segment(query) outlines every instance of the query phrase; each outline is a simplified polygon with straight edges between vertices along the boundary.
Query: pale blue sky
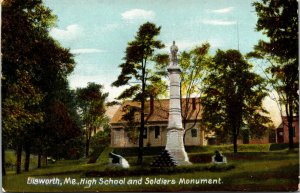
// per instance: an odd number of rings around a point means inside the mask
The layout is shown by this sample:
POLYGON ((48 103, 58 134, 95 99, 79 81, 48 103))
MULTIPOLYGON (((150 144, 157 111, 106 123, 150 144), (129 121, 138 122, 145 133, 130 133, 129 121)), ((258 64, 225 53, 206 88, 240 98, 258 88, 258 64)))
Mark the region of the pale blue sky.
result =
POLYGON ((262 38, 261 33, 255 31, 257 17, 251 0, 158 0, 45 0, 45 4, 49 7, 58 18, 57 26, 49 33, 65 47, 71 49, 71 52, 75 54, 76 67, 69 79, 71 88, 81 87, 85 87, 88 82, 95 82, 104 85, 107 92, 110 92, 110 100, 117 96, 124 88, 116 88, 110 86, 112 82, 116 80, 120 72, 119 65, 122 61, 127 42, 132 41, 140 25, 148 21, 152 22, 162 27, 161 32, 158 37, 167 47, 163 50, 167 53, 172 41, 175 40, 180 51, 187 50, 208 40, 212 47, 212 54, 217 48, 224 49, 237 49, 238 45, 237 30, 237 24, 239 31, 239 48, 242 53, 246 53, 252 50, 254 45, 262 38))

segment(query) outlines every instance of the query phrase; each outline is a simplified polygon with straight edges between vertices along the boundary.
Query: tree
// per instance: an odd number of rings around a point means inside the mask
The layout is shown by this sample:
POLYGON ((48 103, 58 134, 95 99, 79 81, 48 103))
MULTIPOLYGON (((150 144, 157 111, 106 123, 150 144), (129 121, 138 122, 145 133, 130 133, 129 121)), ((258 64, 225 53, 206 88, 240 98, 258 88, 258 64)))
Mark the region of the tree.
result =
POLYGON ((260 2, 254 2, 253 5, 255 8, 258 16, 258 20, 256 26, 256 30, 261 32, 268 37, 268 40, 260 40, 255 47, 255 51, 251 55, 257 58, 269 61, 270 66, 267 69, 267 73, 271 73, 270 82, 280 97, 280 105, 284 106, 286 116, 288 121, 289 139, 289 149, 293 149, 293 117, 295 114, 299 114, 299 102, 298 100, 299 96, 297 92, 299 88, 298 55, 298 0, 264 0, 260 2))
POLYGON ((262 100, 267 95, 265 86, 264 79, 251 71, 252 67, 237 50, 232 50, 224 51, 218 50, 214 58, 214 62, 209 64, 208 69, 208 73, 203 82, 208 86, 204 88, 201 100, 203 107, 203 111, 202 118, 205 125, 208 129, 214 131, 218 138, 224 142, 229 141, 233 142, 234 153, 237 153, 237 140, 241 132, 245 132, 251 136, 261 137, 264 133, 270 123, 270 119, 266 116, 267 112, 262 106, 262 100))
POLYGON ((200 106, 201 102, 199 99, 202 94, 202 89, 204 88, 203 79, 206 73, 206 66, 212 62, 212 57, 209 56, 208 52, 210 47, 209 43, 205 43, 200 46, 198 46, 189 51, 184 51, 181 55, 179 64, 182 70, 181 77, 181 108, 182 119, 184 130, 184 144, 185 142, 185 138, 187 131, 191 129, 195 126, 197 122, 197 118, 201 115, 201 108, 196 108, 197 105, 200 106), (188 124, 190 117, 193 117, 194 119, 191 125, 188 128, 188 124), (185 97, 185 99, 182 98, 185 97))
MULTIPOLYGON (((41 89, 45 96, 40 106, 41 110, 45 113, 44 122, 36 127, 34 134, 38 134, 37 136, 38 152, 39 158, 43 155, 44 157, 51 156, 55 156, 57 160, 59 157, 58 151, 52 149, 60 144, 60 150, 68 151, 66 144, 62 144, 62 142, 68 143, 76 138, 80 140, 78 137, 81 135, 81 127, 76 110, 75 95, 69 88, 67 77, 72 71, 74 67, 74 63, 73 56, 68 49, 63 48, 55 41, 51 38, 46 38, 39 45, 39 49, 34 52, 41 57, 39 62, 42 64, 35 74, 36 81, 35 84, 41 89), (68 133, 68 130, 72 130, 74 135, 70 135, 68 141, 61 141, 61 138, 66 137, 63 135, 68 133), (52 108, 58 105, 63 108, 52 108), (64 122, 68 120, 68 123, 64 122), (62 127, 63 124, 66 127, 62 127)), ((66 154, 59 154, 65 158, 66 154)))
POLYGON ((3 144, 2 155, 4 159, 2 164, 5 164, 4 151, 8 144, 13 145, 17 151, 17 173, 20 173, 21 167, 22 137, 26 131, 25 128, 31 124, 41 122, 43 119, 43 114, 37 107, 42 100, 44 96, 40 89, 34 84, 34 76, 33 71, 39 66, 33 53, 36 48, 36 44, 41 36, 44 36, 47 31, 48 27, 52 25, 55 18, 50 14, 50 10, 42 6, 41 1, 32 1, 34 0, 20 1, 6 0, 1 4, 3 5, 2 22, 2 52, 3 50, 2 66, 3 74, 2 78, 3 124, 3 144))
POLYGON ((149 85, 157 80, 157 76, 151 76, 151 73, 148 69, 148 63, 152 58, 156 49, 160 49, 164 47, 164 46, 160 41, 155 39, 157 35, 159 35, 161 27, 157 27, 152 23, 148 22, 140 26, 134 41, 128 43, 125 54, 126 54, 124 58, 125 62, 120 65, 122 71, 118 78, 112 85, 118 87, 126 85, 130 86, 123 91, 117 99, 119 100, 129 98, 133 98, 133 100, 141 102, 140 111, 140 120, 141 124, 139 134, 139 140, 138 161, 137 159, 138 164, 142 164, 143 154, 143 136, 145 121, 145 115, 144 111, 145 103, 146 98, 150 96, 149 89, 147 93, 147 85, 149 85), (137 83, 129 82, 131 81, 139 82, 137 83))
POLYGON ((78 88, 76 92, 77 93, 77 97, 78 105, 82 121, 84 125, 85 129, 86 151, 85 149, 85 153, 87 158, 89 156, 90 142, 92 136, 92 132, 96 133, 96 129, 102 126, 105 122, 105 102, 108 96, 108 93, 103 93, 102 88, 103 90, 103 86, 99 84, 93 83, 88 83, 88 86, 85 88, 78 88))
MULTIPOLYGON (((65 96, 68 91, 67 75, 74 69, 74 62, 73 57, 69 50, 63 48, 54 40, 49 35, 49 29, 54 26, 56 18, 49 9, 44 6, 41 0, 27 0, 23 1, 13 0, 5 0, 3 3, 2 25, 3 71, 2 81, 3 101, 3 143, 5 148, 9 145, 17 150, 17 173, 21 173, 21 154, 24 148, 26 153, 25 170, 28 170, 30 153, 32 149, 45 149, 44 145, 52 146, 47 142, 56 141, 50 133, 58 133, 63 131, 56 131, 58 125, 64 125, 64 123, 58 122, 50 128, 51 132, 45 129, 51 115, 47 113, 56 100, 62 106, 68 103, 61 104, 66 98, 65 96), (31 148, 34 143, 36 147, 31 148)), ((65 110, 64 116, 68 116, 72 112, 70 105, 65 110)), ((1 150, 4 158, 4 149, 1 150)), ((2 163, 5 164, 5 159, 2 163)), ((62 113, 57 115, 64 115, 62 113)))
POLYGON ((111 134, 111 129, 109 123, 109 119, 107 116, 104 118, 103 125, 103 130, 100 131, 93 135, 90 141, 90 147, 92 150, 92 152, 89 159, 87 163, 96 163, 96 162, 98 158, 101 154, 105 148, 109 146, 111 141, 110 132, 111 134))

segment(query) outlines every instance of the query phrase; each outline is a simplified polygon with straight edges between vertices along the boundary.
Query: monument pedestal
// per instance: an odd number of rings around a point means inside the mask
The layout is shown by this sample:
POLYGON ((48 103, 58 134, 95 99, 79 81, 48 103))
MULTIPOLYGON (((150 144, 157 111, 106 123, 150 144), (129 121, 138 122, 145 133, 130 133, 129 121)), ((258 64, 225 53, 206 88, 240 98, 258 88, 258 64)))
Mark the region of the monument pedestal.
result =
POLYGON ((183 129, 172 128, 168 128, 167 131, 167 141, 166 148, 165 148, 171 156, 174 161, 175 161, 176 165, 190 165, 189 159, 185 150, 183 140, 183 129))

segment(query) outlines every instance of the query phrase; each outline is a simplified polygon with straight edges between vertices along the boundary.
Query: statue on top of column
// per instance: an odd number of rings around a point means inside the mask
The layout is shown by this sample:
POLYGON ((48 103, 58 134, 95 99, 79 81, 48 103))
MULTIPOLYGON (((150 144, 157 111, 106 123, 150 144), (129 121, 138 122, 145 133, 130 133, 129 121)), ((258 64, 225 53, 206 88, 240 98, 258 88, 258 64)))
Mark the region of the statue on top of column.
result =
POLYGON ((171 55, 171 60, 173 63, 173 65, 177 63, 177 56, 178 48, 175 44, 175 41, 173 41, 173 45, 170 47, 171 55))

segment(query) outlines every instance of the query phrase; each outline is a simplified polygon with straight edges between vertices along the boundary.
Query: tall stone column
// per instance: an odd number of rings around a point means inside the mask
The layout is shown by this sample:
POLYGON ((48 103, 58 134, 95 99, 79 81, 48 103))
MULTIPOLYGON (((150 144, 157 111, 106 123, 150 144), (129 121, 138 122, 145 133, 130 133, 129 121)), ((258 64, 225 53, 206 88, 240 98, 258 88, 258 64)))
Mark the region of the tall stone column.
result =
POLYGON ((178 64, 177 55, 178 49, 174 41, 171 47, 171 58, 170 56, 171 61, 169 66, 167 69, 169 74, 170 84, 170 91, 169 114, 168 121, 167 136, 167 140, 165 149, 167 150, 173 159, 176 163, 176 165, 185 165, 190 164, 187 154, 184 147, 183 139, 184 129, 182 125, 181 109, 180 100, 180 83, 181 79, 180 78, 181 70, 178 64))

